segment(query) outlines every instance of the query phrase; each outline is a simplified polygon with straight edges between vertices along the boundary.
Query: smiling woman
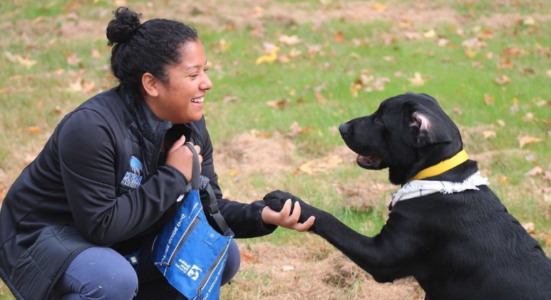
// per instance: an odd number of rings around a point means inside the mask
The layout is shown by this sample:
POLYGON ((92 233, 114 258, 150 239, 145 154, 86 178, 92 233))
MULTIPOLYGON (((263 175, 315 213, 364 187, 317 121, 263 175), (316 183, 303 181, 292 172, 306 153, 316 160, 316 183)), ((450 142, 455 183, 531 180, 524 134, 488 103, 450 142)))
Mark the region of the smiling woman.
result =
MULTIPOLYGON (((270 210, 261 200, 246 204, 223 199, 213 164, 213 148, 203 115, 203 105, 206 93, 213 85, 206 73, 206 54, 195 30, 180 22, 164 19, 152 19, 140 24, 141 15, 125 7, 119 7, 107 28, 107 37, 112 48, 111 69, 120 85, 92 97, 63 118, 39 155, 21 174, 6 194, 0 213, 0 276, 17 299, 134 299, 176 299, 180 297, 151 261, 151 245, 160 230, 175 214, 183 201, 179 201, 192 177, 193 147, 181 147, 186 143, 193 145, 199 154, 201 173, 213 189, 219 210, 237 238, 250 238, 270 234, 279 226, 305 232, 313 223, 313 218, 299 224, 300 206, 290 215, 291 201, 281 213, 270 210)), ((237 244, 232 242, 221 281, 226 284, 237 272, 241 260, 237 244)))

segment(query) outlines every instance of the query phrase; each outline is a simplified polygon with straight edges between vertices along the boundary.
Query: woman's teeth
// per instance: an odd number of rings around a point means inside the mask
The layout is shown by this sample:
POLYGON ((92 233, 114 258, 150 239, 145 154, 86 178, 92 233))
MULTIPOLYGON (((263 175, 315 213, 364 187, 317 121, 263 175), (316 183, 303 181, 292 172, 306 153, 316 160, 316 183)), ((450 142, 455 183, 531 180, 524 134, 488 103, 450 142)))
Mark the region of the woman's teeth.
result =
POLYGON ((203 103, 204 99, 204 97, 200 97, 202 98, 196 98, 191 100, 191 102, 198 103, 203 103))

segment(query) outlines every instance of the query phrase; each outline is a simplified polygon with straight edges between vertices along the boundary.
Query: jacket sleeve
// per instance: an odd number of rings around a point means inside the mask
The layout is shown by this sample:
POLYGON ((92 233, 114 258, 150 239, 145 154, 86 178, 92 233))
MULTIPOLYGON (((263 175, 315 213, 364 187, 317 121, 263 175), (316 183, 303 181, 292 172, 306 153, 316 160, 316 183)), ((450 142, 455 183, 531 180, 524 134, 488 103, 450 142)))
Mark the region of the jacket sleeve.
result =
POLYGON ((116 192, 116 153, 118 153, 116 136, 109 125, 109 120, 105 120, 96 111, 84 109, 75 112, 67 119, 58 132, 58 142, 61 173, 70 209, 73 215, 77 229, 91 242, 98 245, 110 245, 125 240, 142 233, 152 226, 169 208, 176 205, 176 198, 185 192, 186 180, 182 173, 170 166, 162 166, 145 182, 138 187, 117 197, 116 192))
POLYGON ((261 218, 261 212, 265 205, 264 201, 260 200, 247 204, 229 200, 222 198, 222 193, 218 183, 218 177, 214 170, 213 157, 213 149, 209 134, 206 128, 204 119, 197 122, 197 126, 198 134, 202 144, 201 153, 203 158, 202 167, 202 175, 206 176, 210 179, 210 183, 216 195, 220 211, 228 225, 234 233, 236 238, 249 238, 263 236, 272 233, 278 227, 271 224, 265 224, 261 218))

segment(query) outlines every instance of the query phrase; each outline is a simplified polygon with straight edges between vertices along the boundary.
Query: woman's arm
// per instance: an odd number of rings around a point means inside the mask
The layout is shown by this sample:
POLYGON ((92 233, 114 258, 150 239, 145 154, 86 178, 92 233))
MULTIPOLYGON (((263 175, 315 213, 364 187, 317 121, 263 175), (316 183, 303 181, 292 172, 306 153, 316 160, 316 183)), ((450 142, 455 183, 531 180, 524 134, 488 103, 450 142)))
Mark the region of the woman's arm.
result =
POLYGON ((117 181, 116 174, 118 149, 116 145, 125 142, 116 139, 122 137, 115 135, 109 125, 109 121, 102 118, 97 112, 85 109, 74 112, 63 125, 59 132, 58 139, 60 167, 68 201, 76 226, 89 241, 99 245, 109 245, 135 236, 145 231, 157 221, 175 202, 179 195, 184 193, 187 182, 181 172, 170 166, 161 166, 148 180, 137 187, 117 197, 116 191, 117 181))

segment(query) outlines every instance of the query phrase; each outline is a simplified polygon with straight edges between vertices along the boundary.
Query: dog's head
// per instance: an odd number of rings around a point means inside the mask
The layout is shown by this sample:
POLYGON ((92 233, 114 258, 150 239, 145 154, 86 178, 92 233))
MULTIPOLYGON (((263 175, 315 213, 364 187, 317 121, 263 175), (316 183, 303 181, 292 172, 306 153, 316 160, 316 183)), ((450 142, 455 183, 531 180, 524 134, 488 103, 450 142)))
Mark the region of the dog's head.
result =
POLYGON ((402 184, 421 170, 451 157, 463 148, 460 133, 453 121, 445 114, 435 99, 425 94, 405 93, 388 99, 382 102, 377 110, 371 115, 357 118, 343 124, 339 128, 342 137, 349 148, 358 154, 357 161, 358 165, 364 168, 378 170, 389 167, 389 180, 395 184, 402 184))

